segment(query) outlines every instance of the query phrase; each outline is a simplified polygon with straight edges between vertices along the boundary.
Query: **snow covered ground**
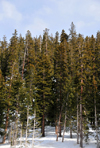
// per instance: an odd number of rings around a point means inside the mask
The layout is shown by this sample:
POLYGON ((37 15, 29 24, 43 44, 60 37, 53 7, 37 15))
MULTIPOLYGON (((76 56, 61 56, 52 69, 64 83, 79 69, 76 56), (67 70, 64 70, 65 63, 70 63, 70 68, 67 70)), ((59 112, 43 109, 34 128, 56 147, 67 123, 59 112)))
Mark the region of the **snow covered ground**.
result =
MULTIPOLYGON (((70 135, 70 133, 68 132, 66 132, 64 138, 65 136, 64 141, 65 142, 62 142, 62 138, 60 137, 59 136, 58 141, 56 141, 55 128, 53 127, 47 126, 46 129, 46 136, 44 137, 36 137, 35 139, 34 148, 80 148, 79 144, 77 144, 76 133, 73 133, 73 137, 71 140, 70 135)), ((96 148, 96 141, 95 141, 93 136, 90 136, 89 144, 86 144, 84 141, 84 148, 96 148)), ((32 148, 32 134, 31 133, 29 137, 28 138, 28 142, 31 144, 28 144, 28 148, 32 148)), ((7 140, 5 144, 0 144, 0 148, 11 148, 9 144, 7 142, 7 140)), ((20 145, 18 146, 15 147, 17 148, 21 148, 20 145)), ((25 148, 24 144, 22 147, 23 148, 25 148)))

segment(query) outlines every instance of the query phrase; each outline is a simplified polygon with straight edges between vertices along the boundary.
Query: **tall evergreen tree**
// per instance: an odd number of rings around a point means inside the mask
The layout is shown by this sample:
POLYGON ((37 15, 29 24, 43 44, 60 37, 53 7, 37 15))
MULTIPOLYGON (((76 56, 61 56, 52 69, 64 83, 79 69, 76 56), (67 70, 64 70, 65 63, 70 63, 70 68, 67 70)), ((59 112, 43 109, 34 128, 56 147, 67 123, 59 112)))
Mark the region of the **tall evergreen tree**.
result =
POLYGON ((46 113, 48 105, 49 105, 51 92, 51 69, 50 62, 48 56, 47 50, 47 46, 45 46, 46 42, 45 41, 45 33, 44 36, 41 50, 41 54, 37 60, 39 61, 36 61, 36 70, 37 68, 36 80, 37 94, 38 94, 37 98, 37 102, 39 109, 39 114, 41 117, 41 130, 42 136, 45 136, 45 125, 46 113))

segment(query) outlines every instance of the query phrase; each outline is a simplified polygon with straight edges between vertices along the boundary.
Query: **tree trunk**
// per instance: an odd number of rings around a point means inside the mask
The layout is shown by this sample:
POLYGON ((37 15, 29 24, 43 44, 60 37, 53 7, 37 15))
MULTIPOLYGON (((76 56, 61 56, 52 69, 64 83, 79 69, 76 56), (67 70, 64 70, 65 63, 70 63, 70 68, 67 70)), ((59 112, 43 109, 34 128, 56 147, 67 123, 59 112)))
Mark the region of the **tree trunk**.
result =
POLYGON ((79 105, 78 104, 78 95, 77 97, 77 144, 79 144, 79 120, 78 109, 79 105))
POLYGON ((55 133, 56 135, 58 131, 57 128, 57 119, 55 122, 55 133))
POLYGON ((97 143, 97 147, 99 145, 98 140, 98 134, 97 125, 98 127, 97 120, 97 116, 96 103, 96 99, 94 98, 95 111, 95 123, 96 133, 97 143))
POLYGON ((22 124, 20 124, 21 128, 20 133, 20 146, 22 146, 22 124))
POLYGON ((36 120, 35 122, 36 114, 36 110, 34 110, 34 122, 33 133, 32 144, 32 148, 34 148, 34 144, 35 132, 35 124, 36 120))
POLYGON ((57 125, 57 134, 56 141, 58 141, 58 137, 59 127, 57 125))
MULTIPOLYGON (((94 64, 93 65, 93 72, 94 70, 93 74, 93 78, 94 92, 94 101, 95 115, 95 124, 96 132, 97 144, 97 148, 99 148, 99 142, 98 139, 99 141, 98 136, 98 132, 97 128, 98 128, 97 118, 97 114, 96 101, 96 96, 97 88, 96 84, 97 84, 95 77, 95 71, 96 73, 95 68, 95 56, 93 59, 94 64)), ((94 48, 95 48, 95 47, 94 46, 94 48)))
POLYGON ((12 134, 13 132, 12 137, 13 135, 12 140, 12 145, 14 145, 14 132, 15 124, 13 124, 13 130, 12 134))
MULTIPOLYGON (((80 147, 83 148, 83 134, 82 121, 82 102, 80 102, 80 147)), ((82 101, 82 98, 80 98, 80 101, 82 101)))
POLYGON ((10 135, 10 147, 12 147, 12 125, 11 123, 10 135))
POLYGON ((61 112, 60 112, 58 125, 57 136, 56 141, 58 141, 58 132, 60 136, 60 132, 61 128, 60 130, 61 126, 60 127, 61 123, 60 125, 61 116, 61 112))
POLYGON ((42 122, 42 137, 45 137, 45 116, 43 111, 42 122))
MULTIPOLYGON (((62 104, 61 111, 60 111, 60 115, 59 115, 58 130, 57 130, 57 137, 56 137, 56 141, 58 141, 58 133, 59 133, 60 125, 61 123, 60 122, 61 121, 61 114, 62 114, 63 106, 64 106, 65 102, 62 104)), ((69 94, 67 94, 67 99, 68 99, 68 96, 69 94)), ((66 100, 65 100, 66 101, 66 100)))
POLYGON ((8 107, 6 117, 6 122, 5 133, 3 139, 3 145, 5 142, 7 134, 8 122, 9 109, 8 107))
POLYGON ((83 83, 82 75, 83 71, 83 65, 81 63, 81 90, 80 103, 80 147, 83 148, 83 132, 82 119, 82 101, 83 87, 82 85, 83 83))
MULTIPOLYGON (((45 137, 45 115, 44 111, 45 107, 43 103, 43 109, 42 122, 42 137, 45 137)), ((45 96, 43 92, 43 99, 45 103, 45 96)), ((44 73, 43 75, 43 80, 44 78, 44 73)))
POLYGON ((70 138, 72 138, 72 121, 70 124, 70 138))
POLYGON ((62 94, 61 89, 61 82, 60 84, 60 112, 59 125, 59 137, 61 137, 61 118, 62 114, 61 101, 62 101, 61 96, 61 92, 62 94))
POLYGON ((16 146, 16 140, 15 136, 16 132, 16 123, 14 123, 14 128, 13 132, 14 130, 13 135, 13 142, 15 148, 16 146))
POLYGON ((16 139, 17 140, 18 127, 18 111, 16 111, 16 115, 15 128, 15 144, 14 144, 16 148, 17 143, 16 139))
MULTIPOLYGON (((66 125, 67 113, 67 102, 66 104, 65 111, 65 115, 64 128, 63 132, 62 143, 64 141, 64 137, 66 125)), ((68 93, 67 95, 67 101, 68 99, 68 93)))
POLYGON ((63 136, 61 134, 61 123, 60 121, 59 130, 59 137, 63 136))
POLYGON ((63 132, 62 143, 64 141, 64 137, 66 125, 66 121, 67 115, 66 114, 67 112, 65 110, 65 115, 64 128, 63 132))
POLYGON ((27 135, 28 127, 28 123, 29 111, 29 105, 27 108, 27 119, 26 132, 26 139, 25 144, 25 148, 27 148, 27 135))

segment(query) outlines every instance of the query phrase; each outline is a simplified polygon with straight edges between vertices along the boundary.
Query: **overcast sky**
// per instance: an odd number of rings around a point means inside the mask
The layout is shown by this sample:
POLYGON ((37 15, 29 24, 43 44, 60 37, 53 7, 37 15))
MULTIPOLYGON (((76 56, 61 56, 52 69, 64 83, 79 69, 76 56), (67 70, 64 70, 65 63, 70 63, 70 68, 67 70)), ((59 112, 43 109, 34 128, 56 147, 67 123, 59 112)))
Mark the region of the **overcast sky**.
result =
POLYGON ((43 35, 43 31, 46 27, 47 28, 49 29, 49 33, 51 36, 51 32, 52 33, 54 37, 57 30, 60 34, 63 28, 65 30, 68 35, 69 33, 69 29, 72 21, 76 27, 76 31, 77 33, 81 33, 84 37, 88 35, 89 36, 94 35, 95 37, 98 30, 100 31, 100 0, 0 0, 0 39, 1 41, 4 35, 8 38, 6 39, 9 40, 14 32, 15 28, 18 32, 18 37, 20 33, 24 38, 27 31, 28 30, 30 30, 32 37, 36 37, 36 35, 39 36, 40 34, 43 35))

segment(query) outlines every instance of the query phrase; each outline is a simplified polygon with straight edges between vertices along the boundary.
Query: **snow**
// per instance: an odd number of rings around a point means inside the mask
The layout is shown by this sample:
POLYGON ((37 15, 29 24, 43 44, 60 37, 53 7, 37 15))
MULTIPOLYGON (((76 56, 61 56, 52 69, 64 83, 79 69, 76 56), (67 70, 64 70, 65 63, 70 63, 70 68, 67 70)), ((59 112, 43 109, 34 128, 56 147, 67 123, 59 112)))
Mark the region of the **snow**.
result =
MULTIPOLYGON (((44 137, 39 137, 39 136, 35 137, 35 139, 34 148, 80 148, 80 146, 81 145, 77 144, 77 138, 76 133, 73 133, 73 138, 70 138, 70 134, 69 132, 65 132, 64 141, 63 143, 62 141, 62 137, 59 137, 57 142, 56 140, 55 129, 55 127, 53 127, 47 126, 45 132, 46 130, 46 136, 44 137)), ((84 148, 96 148, 96 142, 93 136, 91 134, 89 137, 90 139, 87 145, 84 140, 84 145, 83 143, 84 148)), ((32 133, 31 133, 28 138, 28 141, 31 143, 26 145, 28 145, 28 148, 31 148, 32 146, 32 133)), ((5 144, 0 144, 0 148, 10 148, 10 144, 9 146, 8 142, 7 140, 5 144)), ((17 145, 16 148, 19 148, 20 146, 21 145, 17 145)), ((24 142, 23 148, 25 148, 25 144, 24 142)), ((93 132, 91 128, 90 130, 92 132, 93 132)), ((25 137, 24 140, 25 142, 25 137)), ((36 134, 34 135, 36 136, 36 134)))

